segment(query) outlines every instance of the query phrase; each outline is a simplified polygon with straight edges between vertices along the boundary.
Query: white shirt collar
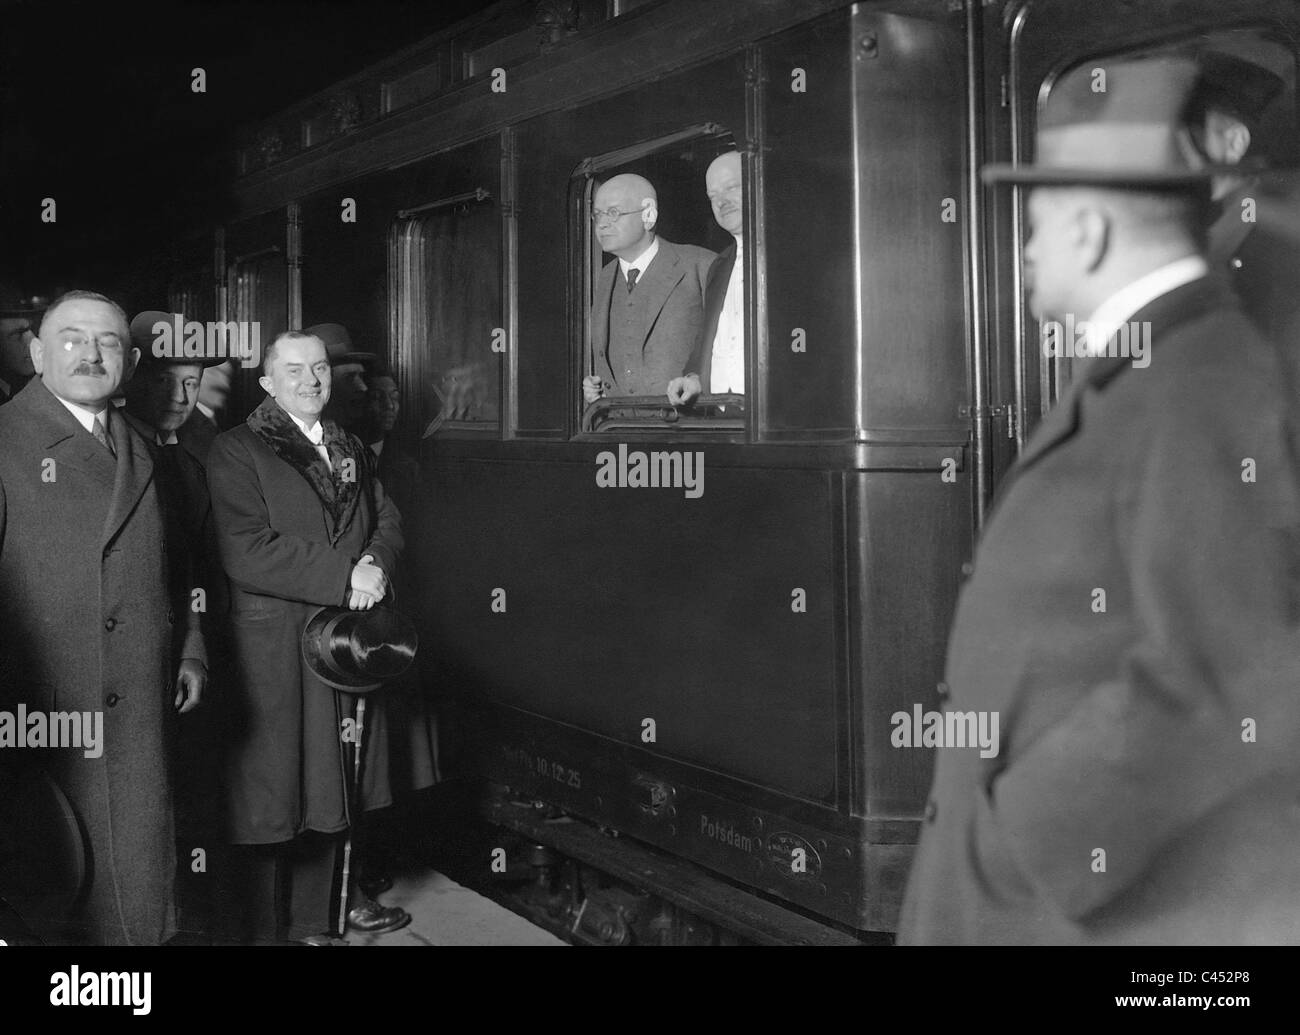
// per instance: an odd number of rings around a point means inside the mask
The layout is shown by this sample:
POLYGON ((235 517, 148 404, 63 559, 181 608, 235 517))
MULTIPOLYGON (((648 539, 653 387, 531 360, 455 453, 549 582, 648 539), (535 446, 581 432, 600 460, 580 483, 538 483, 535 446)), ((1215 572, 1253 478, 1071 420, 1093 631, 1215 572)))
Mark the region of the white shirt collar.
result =
POLYGON ((161 432, 155 431, 155 436, 156 444, 162 446, 177 445, 179 440, 175 431, 169 432, 165 438, 161 432))
POLYGON ((7 396, 12 396, 14 393, 12 387, 5 379, 0 378, 0 392, 7 396))
MULTIPOLYGON (((50 392, 77 420, 86 431, 93 433, 92 428, 96 418, 96 413, 79 405, 68 401, 50 392)), ((105 431, 108 431, 107 418, 107 407, 102 411, 105 431)))
POLYGON ((1201 255, 1191 255, 1158 268, 1132 282, 1106 299, 1088 319, 1088 340, 1094 353, 1103 352, 1111 338, 1131 317, 1152 301, 1184 285, 1206 276, 1209 270, 1206 260, 1201 255))
POLYGON ((620 269, 626 279, 629 269, 634 268, 639 271, 639 276, 643 276, 647 267, 657 254, 659 247, 659 240, 656 234, 649 246, 634 260, 629 262, 619 257, 620 269))
POLYGON ((384 449, 384 439, 381 438, 372 443, 370 443, 369 448, 376 457, 380 457, 384 449))
POLYGON ((303 434, 315 445, 321 445, 323 441, 323 425, 319 419, 309 429, 305 423, 293 414, 285 410, 285 412, 291 419, 303 434))

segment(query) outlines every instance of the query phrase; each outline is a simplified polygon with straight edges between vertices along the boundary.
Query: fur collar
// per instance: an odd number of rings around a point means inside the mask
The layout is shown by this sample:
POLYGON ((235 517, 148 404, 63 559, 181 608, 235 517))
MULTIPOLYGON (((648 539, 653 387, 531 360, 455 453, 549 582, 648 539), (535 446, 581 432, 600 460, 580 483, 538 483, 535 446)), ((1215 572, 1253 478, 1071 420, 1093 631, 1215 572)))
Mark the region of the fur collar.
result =
POLYGON ((269 395, 247 418, 248 426, 274 453, 302 476, 317 494, 331 520, 330 546, 335 545, 351 525, 360 497, 360 477, 367 462, 360 442, 332 421, 323 419, 323 443, 327 448, 333 467, 332 473, 314 447, 291 418, 269 395), (341 478, 339 473, 350 469, 353 477, 341 478))

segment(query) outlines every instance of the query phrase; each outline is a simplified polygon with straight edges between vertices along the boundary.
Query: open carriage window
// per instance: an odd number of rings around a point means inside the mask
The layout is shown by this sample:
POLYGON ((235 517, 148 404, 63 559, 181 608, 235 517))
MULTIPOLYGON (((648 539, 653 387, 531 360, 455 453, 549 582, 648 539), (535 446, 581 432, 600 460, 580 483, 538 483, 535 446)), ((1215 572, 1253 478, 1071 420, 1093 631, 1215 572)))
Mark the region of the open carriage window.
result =
POLYGON ((575 296, 583 307, 574 324, 583 328, 579 404, 582 431, 744 429, 748 358, 742 234, 746 210, 741 159, 732 136, 719 125, 706 124, 585 160, 575 171, 569 188, 573 227, 575 296))
MULTIPOLYGON (((1292 34, 1267 26, 1254 26, 1174 39, 1162 44, 1089 57, 1048 78, 1039 92, 1036 116, 1042 120, 1046 106, 1067 78, 1087 76, 1095 91, 1104 90, 1113 65, 1141 57, 1194 60, 1197 80, 1184 114, 1184 147, 1191 161, 1228 167, 1210 180, 1210 204, 1204 228, 1206 255, 1212 270, 1233 278, 1247 311, 1267 333, 1280 300, 1268 299, 1265 311, 1251 312, 1255 288, 1250 282, 1253 277, 1270 278, 1269 270, 1244 270, 1241 254, 1269 233, 1269 213, 1280 208, 1269 200, 1295 196, 1295 173, 1279 172, 1295 165, 1297 151, 1296 42, 1292 34)), ((1075 327, 1038 311, 1047 303, 1034 301, 1034 272, 1026 262, 1026 246, 1021 244, 1021 260, 1025 283, 1023 351, 1031 380, 1036 362, 1037 388, 1044 413, 1061 396, 1077 368, 1084 326, 1075 327)), ((1033 229, 1026 217, 1023 235, 1028 238, 1033 229)))
POLYGON ((390 237, 390 283, 394 317, 393 339, 398 367, 405 372, 401 404, 423 436, 498 431, 500 420, 501 358, 504 352, 501 297, 501 213, 490 192, 481 188, 397 213, 390 237))

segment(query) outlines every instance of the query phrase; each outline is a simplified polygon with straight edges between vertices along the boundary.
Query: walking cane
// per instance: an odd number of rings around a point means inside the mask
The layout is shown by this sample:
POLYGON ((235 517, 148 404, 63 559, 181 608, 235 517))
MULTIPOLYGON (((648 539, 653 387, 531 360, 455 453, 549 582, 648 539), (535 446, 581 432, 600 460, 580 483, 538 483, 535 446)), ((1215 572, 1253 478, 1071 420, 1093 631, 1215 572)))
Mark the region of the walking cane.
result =
POLYGON ((348 800, 348 830, 344 847, 337 935, 341 938, 346 934, 347 903, 349 898, 350 862, 357 823, 357 812, 360 803, 364 721, 366 701, 365 696, 357 695, 355 718, 355 743, 351 785, 348 800))
POLYGON ((405 673, 414 660, 419 638, 409 620, 389 608, 377 607, 363 612, 339 607, 322 607, 310 616, 302 634, 302 656, 310 671, 327 687, 356 698, 354 750, 351 778, 345 780, 345 806, 347 817, 347 834, 343 850, 340 897, 335 936, 341 940, 346 932, 352 853, 362 834, 362 780, 364 765, 366 695, 405 673))

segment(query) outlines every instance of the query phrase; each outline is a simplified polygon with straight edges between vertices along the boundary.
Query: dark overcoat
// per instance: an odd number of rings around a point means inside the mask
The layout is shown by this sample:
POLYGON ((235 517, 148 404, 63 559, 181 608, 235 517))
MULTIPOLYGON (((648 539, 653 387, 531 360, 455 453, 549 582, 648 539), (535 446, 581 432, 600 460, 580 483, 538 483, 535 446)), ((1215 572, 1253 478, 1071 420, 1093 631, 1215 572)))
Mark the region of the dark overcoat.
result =
POLYGON ((148 443, 117 413, 111 423, 117 463, 36 377, 0 413, 0 697, 11 710, 21 701, 30 709, 102 712, 104 749, 98 758, 85 758, 83 750, 29 750, 40 759, 20 759, 46 767, 68 796, 84 828, 91 856, 91 884, 74 920, 88 925, 88 937, 110 943, 158 944, 172 933, 174 865, 172 802, 167 763, 175 669, 172 639, 178 616, 170 599, 164 518, 148 443))
MULTIPOLYGON (((432 705, 430 689, 422 681, 419 666, 414 666, 402 677, 393 681, 384 690, 389 735, 391 787, 395 798, 430 787, 440 780, 438 757, 438 717, 432 705)), ((418 461, 399 446, 395 436, 390 436, 374 465, 376 476, 401 515, 406 558, 419 557, 418 529, 424 525, 418 512, 420 470, 418 461)), ((395 606, 410 618, 418 619, 418 595, 415 591, 414 577, 419 568, 408 562, 398 574, 393 586, 395 606)))
MULTIPOLYGON (((230 669, 219 677, 227 719, 225 776, 230 840, 237 844, 280 843, 307 831, 338 832, 348 825, 345 785, 349 763, 342 736, 344 718, 352 714, 354 698, 336 692, 313 675, 301 659, 301 635, 308 619, 321 606, 347 606, 352 568, 367 553, 392 579, 402 548, 399 515, 371 473, 360 442, 330 421, 323 421, 334 474, 278 405, 268 396, 244 424, 215 438, 208 459, 208 475, 220 557, 231 588, 227 641, 230 669)), ((382 692, 368 696, 364 730, 365 808, 376 808, 391 803, 382 692)))
POLYGON ((678 245, 659 237, 659 250, 635 286, 636 293, 644 293, 645 315, 641 333, 641 366, 630 373, 611 369, 609 351, 610 308, 614 290, 625 290, 617 258, 606 265, 597 278, 592 312, 591 335, 596 375, 613 388, 614 395, 665 395, 670 380, 681 375, 698 342, 704 324, 703 301, 705 282, 716 253, 694 245, 678 245))
POLYGON ((1225 286, 1203 278, 1160 297, 1132 318, 1152 325, 1150 366, 1136 369, 1124 357, 1090 359, 1026 446, 1001 491, 958 606, 946 666, 949 712, 986 712, 1000 717, 1000 750, 988 759, 976 748, 938 747, 931 800, 905 898, 898 935, 903 943, 1300 943, 1300 742, 1299 641, 1300 424, 1294 380, 1284 356, 1260 338, 1225 286))

